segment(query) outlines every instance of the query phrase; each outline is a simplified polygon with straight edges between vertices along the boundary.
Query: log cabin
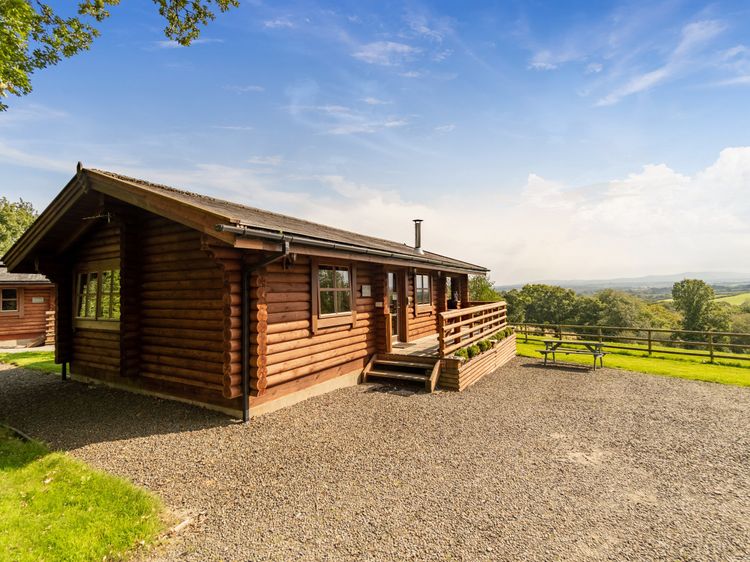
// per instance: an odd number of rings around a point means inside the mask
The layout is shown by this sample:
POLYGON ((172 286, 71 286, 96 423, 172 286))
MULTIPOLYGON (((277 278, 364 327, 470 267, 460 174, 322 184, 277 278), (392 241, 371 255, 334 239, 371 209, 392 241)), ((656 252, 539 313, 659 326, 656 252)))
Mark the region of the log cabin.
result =
POLYGON ((0 261, 0 347, 29 347, 54 343, 55 287, 45 276, 37 274, 9 273, 7 267, 0 261))
MULTIPOLYGON (((504 306, 485 304, 469 306, 468 275, 486 275, 485 267, 422 250, 419 221, 415 221, 415 246, 359 234, 79 165, 76 174, 4 257, 10 271, 43 274, 57 284, 56 360, 71 377, 202 405, 244 417, 261 414, 334 389, 360 382, 367 374, 425 382, 427 389, 434 389, 441 374, 438 347, 488 334, 505 326, 504 306), (454 326, 439 338, 442 314, 452 313, 454 326)), ((447 387, 461 388, 456 369, 445 375, 447 387)))

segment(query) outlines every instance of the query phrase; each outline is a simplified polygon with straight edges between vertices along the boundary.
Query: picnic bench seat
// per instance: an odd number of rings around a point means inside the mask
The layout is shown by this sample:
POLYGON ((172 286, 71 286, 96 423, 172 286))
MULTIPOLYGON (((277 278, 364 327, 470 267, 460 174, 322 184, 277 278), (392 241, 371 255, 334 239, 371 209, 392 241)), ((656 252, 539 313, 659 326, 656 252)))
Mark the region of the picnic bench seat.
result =
POLYGON ((607 354, 602 350, 601 343, 597 342, 591 342, 579 340, 545 340, 545 350, 538 350, 544 357, 544 365, 547 366, 548 356, 552 353, 553 362, 556 362, 556 353, 567 354, 577 354, 592 355, 594 360, 593 369, 596 370, 598 358, 601 367, 603 367, 603 357, 607 354), (585 348, 567 347, 562 347, 563 344, 568 345, 583 345, 585 348))

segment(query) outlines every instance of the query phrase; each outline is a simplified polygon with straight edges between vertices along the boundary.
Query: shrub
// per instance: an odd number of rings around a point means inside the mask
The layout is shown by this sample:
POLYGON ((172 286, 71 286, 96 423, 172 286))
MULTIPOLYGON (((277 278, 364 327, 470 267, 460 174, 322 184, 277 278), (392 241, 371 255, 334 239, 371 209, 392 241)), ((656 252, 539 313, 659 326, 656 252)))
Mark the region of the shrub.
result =
POLYGON ((482 340, 478 342, 478 346, 481 352, 485 352, 491 348, 492 346, 491 342, 488 340, 482 340))
POLYGON ((461 358, 465 359, 469 359, 468 350, 465 348, 460 348, 454 352, 454 355, 461 358))
POLYGON ((470 345, 467 349, 468 354, 468 358, 470 359, 480 354, 480 348, 475 343, 474 345, 470 345))

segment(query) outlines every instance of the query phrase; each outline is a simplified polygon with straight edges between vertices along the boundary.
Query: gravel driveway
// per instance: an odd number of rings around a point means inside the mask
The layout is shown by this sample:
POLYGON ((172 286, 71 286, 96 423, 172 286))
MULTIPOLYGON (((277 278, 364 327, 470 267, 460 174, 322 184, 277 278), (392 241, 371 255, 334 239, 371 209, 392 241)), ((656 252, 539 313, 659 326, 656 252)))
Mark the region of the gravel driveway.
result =
POLYGON ((750 389, 609 370, 542 369, 536 360, 518 358, 463 393, 410 393, 379 385, 363 385, 331 393, 252 421, 247 427, 202 409, 77 383, 62 383, 50 376, 8 367, 0 373, 0 418, 100 468, 122 475, 158 493, 174 511, 194 514, 196 523, 152 557, 156 560, 354 560, 417 559, 437 560, 574 559, 750 560, 750 389))

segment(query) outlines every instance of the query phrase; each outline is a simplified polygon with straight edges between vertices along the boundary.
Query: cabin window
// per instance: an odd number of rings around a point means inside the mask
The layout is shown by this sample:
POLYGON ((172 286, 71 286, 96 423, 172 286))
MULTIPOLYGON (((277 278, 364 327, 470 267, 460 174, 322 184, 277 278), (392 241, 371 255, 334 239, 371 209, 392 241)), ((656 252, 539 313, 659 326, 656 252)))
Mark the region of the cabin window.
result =
POLYGON ((318 270, 319 302, 319 315, 321 316, 337 314, 350 313, 352 309, 352 291, 350 271, 348 267, 325 265, 319 265, 318 270))
POLYGON ((0 311, 5 312, 16 312, 19 310, 18 289, 0 289, 0 311))
POLYGON ((430 276, 426 274, 415 274, 415 299, 417 305, 430 305, 431 303, 430 276))
POLYGON ((312 305, 311 326, 313 332, 322 329, 349 325, 353 327, 356 322, 356 297, 358 288, 356 278, 356 267, 353 263, 331 261, 327 263, 319 263, 314 257, 311 261, 311 297, 312 305))
POLYGON ((120 320, 120 271, 116 269, 104 270, 82 272, 78 274, 77 285, 76 317, 81 319, 113 321, 120 320))

